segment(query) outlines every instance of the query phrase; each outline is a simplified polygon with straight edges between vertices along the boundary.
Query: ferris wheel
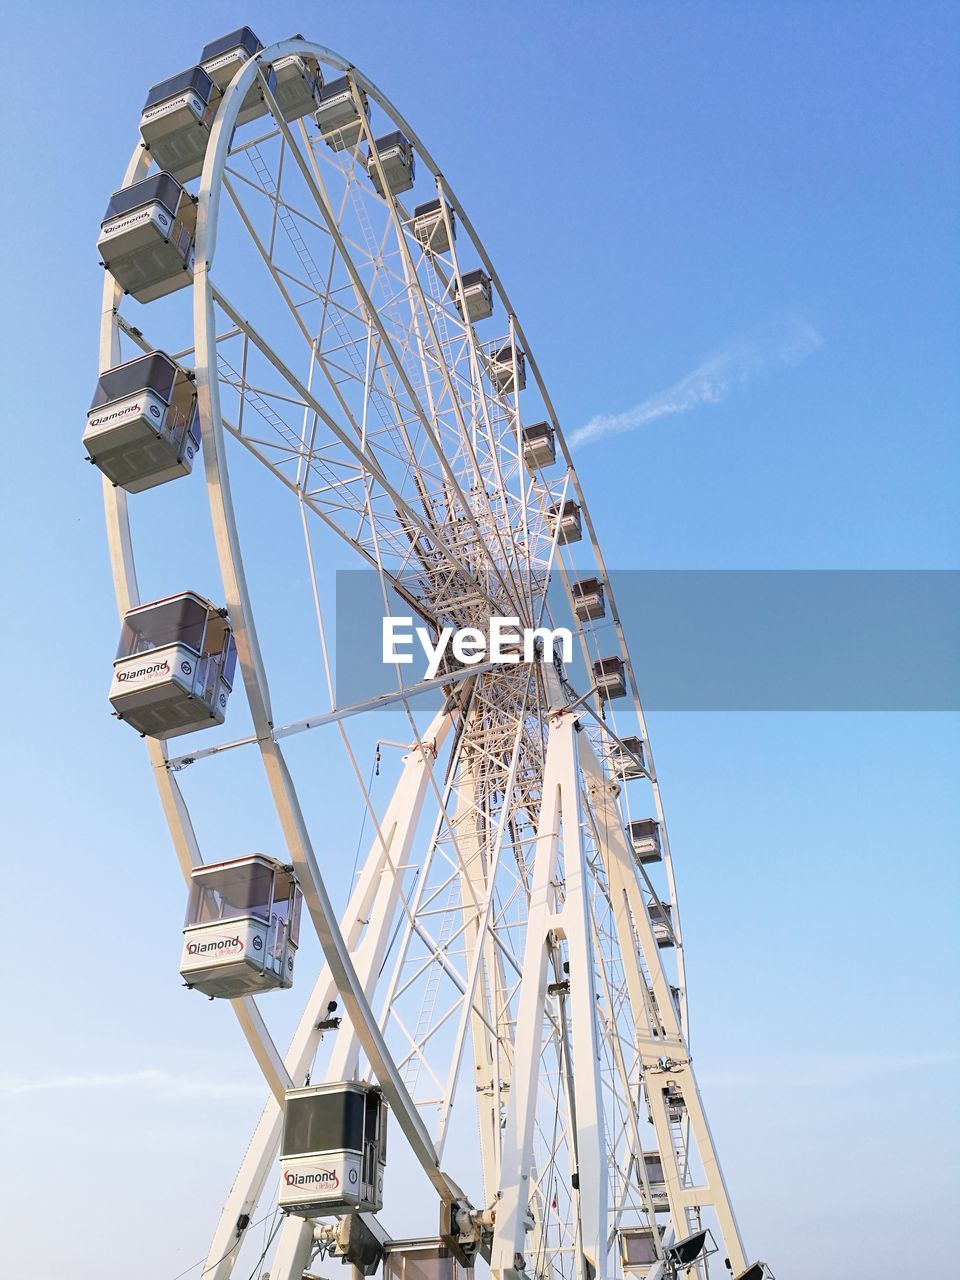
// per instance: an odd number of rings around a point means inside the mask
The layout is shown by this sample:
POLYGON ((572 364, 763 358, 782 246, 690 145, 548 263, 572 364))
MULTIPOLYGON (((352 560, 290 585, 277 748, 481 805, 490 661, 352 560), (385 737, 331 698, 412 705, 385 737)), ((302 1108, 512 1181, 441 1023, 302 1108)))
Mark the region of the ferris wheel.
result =
POLYGON ((100 377, 83 440, 103 479, 107 531, 122 631, 109 697, 116 716, 143 736, 189 897, 180 970, 185 985, 230 1003, 266 1083, 267 1104, 228 1192, 201 1274, 220 1280, 231 1276, 255 1215, 278 1209, 270 1280, 299 1280, 329 1256, 370 1275, 447 1280, 474 1266, 507 1280, 730 1275, 757 1280, 770 1270, 746 1256, 690 1062, 681 928, 669 841, 638 689, 593 522, 527 334, 473 225, 425 143, 378 88, 344 57, 298 36, 265 48, 248 27, 206 45, 196 65, 149 90, 136 147, 102 224, 98 246, 106 271, 100 335, 100 377), (411 681, 344 705, 336 702, 324 557, 336 542, 435 637, 444 627, 486 633, 498 617, 534 636, 534 650, 495 661, 446 662, 435 678, 411 681), (337 856, 291 748, 308 739, 326 753, 344 752, 357 794, 340 802, 366 821, 371 842, 338 915, 324 873, 337 856), (400 712, 405 751, 385 807, 359 765, 350 734, 390 704, 400 712), (224 799, 254 830, 254 794, 230 772, 253 763, 277 829, 277 847, 224 850, 209 838, 209 810, 224 799), (387 1226, 389 1206, 405 1195, 390 1175, 402 1145, 430 1189, 403 1239, 387 1226), (309 992, 289 1048, 279 1048, 266 1020, 277 991, 309 992), (302 914, 323 948, 320 974, 296 972, 302 914), (204 544, 204 486, 216 557, 204 544), (554 643, 564 626, 576 640, 573 654, 554 643), (276 591, 298 600, 278 618, 276 591), (316 681, 327 705, 305 703, 316 681), (172 531, 195 518, 189 538, 172 531))

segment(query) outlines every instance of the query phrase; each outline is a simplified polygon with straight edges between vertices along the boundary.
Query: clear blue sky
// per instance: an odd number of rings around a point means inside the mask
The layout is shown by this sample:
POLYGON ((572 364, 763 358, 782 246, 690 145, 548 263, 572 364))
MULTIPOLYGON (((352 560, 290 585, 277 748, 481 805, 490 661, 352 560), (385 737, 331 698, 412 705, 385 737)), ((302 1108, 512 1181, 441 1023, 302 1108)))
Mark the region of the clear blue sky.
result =
MULTIPOLYGON (((80 435, 95 376, 101 274, 94 245, 100 218, 131 149, 146 87, 190 62, 203 41, 247 21, 269 42, 297 30, 348 55, 382 86, 423 135, 472 215, 524 320, 561 417, 571 431, 597 416, 648 406, 642 426, 583 445, 577 459, 609 564, 624 568, 957 568, 958 11, 948 3, 749 3, 441 4, 120 5, 109 0, 93 8, 41 2, 6 14, 9 121, 3 135, 7 461, 2 508, 6 589, 4 769, 11 965, 0 1093, 5 1272, 12 1280, 97 1280, 135 1267, 140 1280, 169 1280, 201 1256, 260 1103, 256 1077, 228 1010, 185 995, 175 974, 183 893, 146 762, 135 741, 109 718, 105 694, 117 634, 96 478, 83 462, 80 435), (665 390, 706 386, 718 369, 723 393, 694 395, 684 412, 662 412, 665 390), (797 358, 783 354, 782 333, 813 335, 797 358)), ((651 725, 678 858, 697 1062, 709 1113, 750 1248, 773 1263, 779 1280, 893 1280, 912 1259, 952 1257, 956 1195, 957 981, 957 718, 944 715, 658 714, 651 725)), ((313 802, 352 857, 358 817, 336 812, 338 776, 319 777, 313 802)))

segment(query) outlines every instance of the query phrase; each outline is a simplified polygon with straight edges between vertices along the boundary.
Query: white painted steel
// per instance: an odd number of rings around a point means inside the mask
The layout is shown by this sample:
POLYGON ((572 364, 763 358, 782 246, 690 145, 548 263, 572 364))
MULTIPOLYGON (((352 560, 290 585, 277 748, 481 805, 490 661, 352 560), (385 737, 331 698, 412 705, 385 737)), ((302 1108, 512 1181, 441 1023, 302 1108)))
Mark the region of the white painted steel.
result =
MULTIPOLYGON (((176 774, 242 744, 255 747, 326 960, 285 1060, 281 1058, 252 998, 231 1003, 272 1093, 223 1210, 203 1274, 221 1280, 230 1276, 276 1155, 283 1090, 304 1081, 316 1054, 327 1004, 336 995, 346 1011, 325 1072, 328 1080, 373 1074, 456 1235, 475 1248, 480 1220, 492 1227, 492 1270, 508 1280, 552 1276, 589 1280, 618 1273, 617 1227, 635 1222, 654 1224, 659 1253, 712 1211, 735 1273, 747 1263, 690 1064, 682 940, 669 841, 646 726, 608 572, 564 437, 525 332, 469 218, 417 133, 361 71, 325 47, 298 39, 280 42, 238 68, 217 106, 200 180, 194 267, 192 341, 176 358, 196 375, 203 430, 204 475, 225 602, 234 631, 253 734, 170 757, 163 743, 147 740, 147 750, 183 874, 203 859, 176 774), (577 569, 601 580, 609 612, 578 627, 582 664, 619 655, 629 691, 627 712, 577 689, 549 660, 525 669, 492 666, 337 708, 327 711, 278 727, 237 525, 228 460, 239 442, 299 503, 325 662, 329 664, 307 516, 339 535, 425 618, 472 625, 506 611, 539 626, 555 612, 545 590, 552 577, 563 585, 570 617, 575 563, 547 511, 573 497, 585 534, 577 569), (357 771, 343 722, 395 700, 403 707, 414 745, 383 819, 360 784, 376 834, 342 920, 336 918, 280 740, 310 727, 335 726, 357 771), (332 152, 307 122, 286 122, 261 67, 294 56, 346 74, 356 104, 364 94, 413 143, 419 173, 432 175, 445 233, 442 253, 424 247, 397 192, 376 198, 362 143, 381 192, 391 192, 367 114, 359 110, 356 143, 332 152), (306 378, 271 341, 267 322, 233 302, 238 281, 217 273, 221 224, 233 214, 310 359, 306 378), (628 848, 629 788, 614 784, 607 756, 631 732, 645 744, 649 802, 659 826, 665 882, 659 890, 628 848), (498 303, 509 333, 490 344, 455 309, 469 252, 489 275, 498 303), (520 358, 566 466, 554 477, 524 451, 520 358), (480 1179, 447 1165, 468 1062, 473 1062, 480 1179), (670 1221, 659 1224, 641 1151, 645 1142, 661 1152, 670 1221), (648 917, 650 902, 669 907, 676 972, 672 981, 648 917), (448 699, 425 736, 417 731, 411 698, 439 684, 448 699), (234 133, 247 100, 259 87, 272 120, 256 138, 234 133), (490 352, 511 344, 512 374, 490 378, 490 352), (662 1090, 671 1085, 683 1091, 684 1120, 674 1124, 662 1090), (224 393, 239 400, 235 422, 223 410, 224 393), (434 815, 428 841, 416 834, 425 815, 434 815), (240 342, 239 370, 225 352, 240 342)), ((140 603, 126 494, 103 485, 118 611, 140 603)), ((146 351, 150 341, 119 314, 120 292, 106 276, 101 325, 100 369, 119 362, 121 336, 146 351)), ((316 1246, 311 1223, 285 1222, 271 1267, 272 1280, 299 1280, 316 1246)), ((144 176, 150 159, 138 146, 124 182, 144 176)))

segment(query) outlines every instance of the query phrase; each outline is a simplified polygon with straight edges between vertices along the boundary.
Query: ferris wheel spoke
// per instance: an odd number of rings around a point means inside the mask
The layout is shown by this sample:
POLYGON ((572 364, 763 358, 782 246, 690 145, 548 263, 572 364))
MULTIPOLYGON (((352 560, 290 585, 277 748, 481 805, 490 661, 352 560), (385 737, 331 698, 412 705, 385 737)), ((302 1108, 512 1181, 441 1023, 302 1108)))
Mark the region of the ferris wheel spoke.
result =
MULTIPOLYGON (((275 221, 270 229, 275 233, 277 221, 282 223, 284 214, 308 226, 326 238, 328 233, 324 225, 301 208, 281 196, 279 188, 270 175, 258 147, 248 144, 244 151, 254 167, 255 172, 264 174, 259 182, 254 180, 240 168, 229 164, 225 166, 223 182, 226 190, 236 182, 255 192, 269 202, 275 211, 275 221)), ((322 294, 315 284, 307 285, 302 281, 304 288, 322 294)), ((233 198, 235 203, 239 200, 235 188, 233 198)), ((238 153, 231 149, 231 156, 238 153)))
MULTIPOLYGON (((342 512, 356 512, 353 504, 341 504, 332 509, 329 503, 322 503, 316 495, 304 492, 294 479, 284 473, 257 445, 257 441, 241 431, 224 417, 224 428, 318 518, 335 534, 360 554, 372 570, 378 571, 382 569, 389 579, 392 590, 412 608, 429 618, 422 600, 410 594, 409 590, 402 580, 383 566, 362 539, 362 527, 352 533, 335 517, 342 512)), ((405 561, 401 556, 400 562, 401 570, 405 561)))
MULTIPOLYGON (((518 483, 524 546, 529 547, 530 531, 529 504, 523 478, 522 447, 520 437, 519 399, 515 389, 513 413, 503 414, 501 400, 490 401, 485 391, 482 370, 486 361, 486 354, 478 342, 474 326, 466 323, 465 333, 468 340, 471 377, 475 386, 480 389, 479 399, 484 427, 489 442, 490 452, 500 470, 499 459, 505 447, 515 463, 518 483), (505 423, 508 430, 497 439, 492 425, 495 418, 505 423)), ((463 281, 458 252, 452 232, 452 220, 447 201, 447 192, 443 180, 438 175, 437 184, 442 214, 450 243, 454 279, 459 297, 463 295, 463 281)), ((518 387, 514 325, 514 317, 510 311, 511 342, 514 346, 513 388, 518 387)), ((532 612, 533 598, 532 581, 527 583, 532 612)), ((501 471, 498 475, 501 488, 505 488, 503 475, 501 471)))
MULTIPOLYGON (((508 553, 490 498, 489 482, 500 477, 485 474, 471 439, 460 398, 455 388, 432 312, 411 253, 408 237, 400 220, 394 199, 388 196, 385 200, 395 241, 400 250, 406 288, 409 295, 411 311, 422 319, 435 368, 440 374, 445 394, 454 413, 461 445, 466 451, 472 467, 476 485, 480 487, 489 529, 499 550, 501 562, 509 568, 513 592, 521 588, 514 571, 513 556, 508 553)), ((388 192, 389 188, 378 146, 365 118, 361 112, 361 125, 384 192, 388 192)), ((423 344, 418 338, 425 387, 430 388, 430 377, 423 344)), ((529 620, 530 599, 523 616, 529 620)), ((510 590, 500 574, 501 585, 510 590)), ((432 405, 432 416, 436 418, 436 406, 432 405)), ((353 91, 356 98, 356 87, 353 83, 353 91)))
POLYGON ((414 410, 425 437, 430 441, 448 484, 458 503, 462 517, 473 527, 479 553, 489 561, 495 575, 506 589, 501 573, 482 535, 474 515, 465 498, 444 451, 437 438, 429 417, 409 377, 401 359, 347 249, 321 183, 312 149, 307 160, 295 145, 292 133, 281 115, 265 78, 258 72, 264 95, 312 195, 335 242, 352 284, 379 336, 385 358, 393 365, 408 400, 414 410))
MULTIPOLYGON (((281 276, 285 274, 273 260, 272 243, 269 250, 258 235, 235 192, 225 183, 262 260, 267 266, 283 298, 322 369, 343 413, 362 442, 367 436, 353 415, 335 372, 341 372, 350 378, 351 370, 345 366, 337 370, 331 365, 329 351, 325 357, 322 348, 322 337, 328 318, 332 317, 342 350, 349 352, 356 371, 355 344, 343 328, 343 321, 349 316, 358 321, 362 320, 361 315, 341 309, 343 305, 331 298, 330 282, 337 255, 336 246, 332 249, 325 290, 319 271, 303 238, 296 229, 290 216, 291 206, 282 206, 288 216, 282 220, 287 236, 307 270, 316 297, 322 298, 323 308, 319 338, 313 340, 300 312, 300 304, 295 303, 282 283, 281 276), (343 320, 337 320, 337 314, 342 311, 343 320)), ((403 409, 397 405, 395 392, 387 377, 387 402, 393 409, 398 426, 402 431, 403 409)), ((402 438, 396 454, 405 458, 405 466, 409 468, 412 455, 409 439, 402 438)), ((263 184, 270 183, 276 193, 276 208, 279 212, 279 174, 276 182, 269 177, 261 160, 260 167, 263 184)), ((369 370, 364 378, 364 416, 370 392, 369 370)), ((268 193, 266 184, 257 188, 268 193)), ((307 474, 312 463, 308 460, 307 474)), ((314 227, 320 225, 309 220, 314 227)), ((378 367, 383 368, 378 357, 378 367)))
POLYGON ((382 488, 412 527, 432 543, 439 557, 449 563, 457 578, 463 577, 466 588, 482 593, 482 588, 473 576, 443 544, 432 540, 432 531, 408 505, 368 454, 363 454, 358 447, 336 423, 322 406, 254 328, 229 302, 218 288, 210 282, 211 294, 218 304, 267 359, 284 379, 321 418, 345 448, 382 488))

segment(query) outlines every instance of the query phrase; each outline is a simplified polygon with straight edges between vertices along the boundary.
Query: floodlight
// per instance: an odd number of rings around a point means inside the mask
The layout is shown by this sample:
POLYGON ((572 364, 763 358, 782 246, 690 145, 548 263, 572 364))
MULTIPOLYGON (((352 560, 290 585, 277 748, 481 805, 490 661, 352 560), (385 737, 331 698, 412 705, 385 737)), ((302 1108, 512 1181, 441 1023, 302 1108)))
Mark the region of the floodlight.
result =
POLYGON ((373 1276, 379 1267, 384 1255, 384 1241, 378 1238, 367 1222, 360 1213, 347 1213, 340 1218, 337 1229, 336 1240, 336 1253, 346 1262, 350 1263, 364 1276, 373 1276))
POLYGON ((716 1252, 716 1246, 708 1247, 708 1239, 713 1246, 712 1236, 708 1229, 703 1229, 695 1232, 667 1247, 665 1251, 666 1258, 673 1268, 690 1266, 700 1258, 716 1252))
POLYGON ((668 1248, 666 1252, 669 1259, 674 1262, 683 1265, 691 1264, 700 1256, 703 1251, 706 1240, 706 1231, 700 1231, 683 1238, 668 1248))
POLYGON ((767 1265, 762 1262, 755 1262, 749 1266, 735 1277, 734 1280, 774 1280, 772 1273, 767 1265))

